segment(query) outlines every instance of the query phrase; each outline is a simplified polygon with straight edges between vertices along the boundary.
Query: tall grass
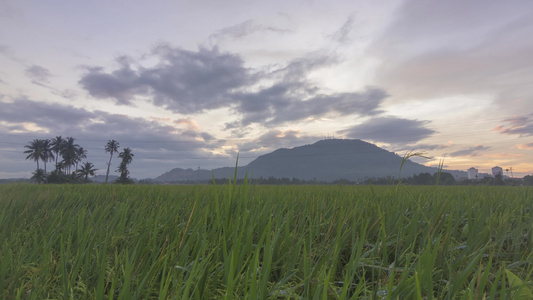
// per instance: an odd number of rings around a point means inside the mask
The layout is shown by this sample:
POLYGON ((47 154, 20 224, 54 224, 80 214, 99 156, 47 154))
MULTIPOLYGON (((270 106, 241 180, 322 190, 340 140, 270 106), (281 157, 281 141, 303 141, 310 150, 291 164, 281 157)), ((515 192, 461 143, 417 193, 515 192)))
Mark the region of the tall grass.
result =
POLYGON ((408 187, 404 188, 360 186, 255 186, 229 184, 222 186, 74 186, 0 185, 0 298, 15 299, 343 299, 485 299, 529 298, 532 288, 533 197, 527 188, 485 187, 408 187))

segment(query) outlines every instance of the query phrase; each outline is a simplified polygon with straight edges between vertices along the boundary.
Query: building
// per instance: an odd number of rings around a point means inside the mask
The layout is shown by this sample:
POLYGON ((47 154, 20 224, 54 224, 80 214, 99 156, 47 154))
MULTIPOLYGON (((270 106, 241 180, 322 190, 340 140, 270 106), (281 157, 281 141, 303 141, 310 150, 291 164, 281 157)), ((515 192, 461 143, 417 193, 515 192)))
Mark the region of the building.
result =
POLYGON ((467 170, 468 175, 468 179, 473 180, 479 179, 478 178, 478 173, 479 173, 478 169, 477 169, 473 167, 472 167, 467 170))
POLYGON ((503 169, 501 167, 497 166, 496 166, 492 168, 492 174, 495 178, 498 175, 503 175, 503 169))

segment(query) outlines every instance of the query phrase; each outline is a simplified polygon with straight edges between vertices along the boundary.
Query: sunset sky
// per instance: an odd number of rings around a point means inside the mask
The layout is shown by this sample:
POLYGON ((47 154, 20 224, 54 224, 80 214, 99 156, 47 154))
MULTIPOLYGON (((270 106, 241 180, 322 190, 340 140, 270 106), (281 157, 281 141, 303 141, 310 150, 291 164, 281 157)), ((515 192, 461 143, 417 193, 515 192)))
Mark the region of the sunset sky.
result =
POLYGON ((258 156, 282 147, 288 148, 312 143, 328 137, 361 139, 402 155, 411 150, 424 152, 432 159, 415 161, 431 166, 443 159, 446 169, 462 170, 474 167, 485 173, 497 165, 505 169, 512 167, 515 178, 533 173, 533 0, 492 1, 482 0, 412 1, 236 1, 159 1, 65 1, 0 0, 0 178, 30 178, 36 162, 25 160, 24 145, 35 139, 73 136, 78 144, 88 150, 88 159, 104 176, 108 157, 103 149, 111 138, 134 151, 131 178, 153 178, 176 167, 208 169, 233 165, 239 152, 239 165, 244 165, 258 156))

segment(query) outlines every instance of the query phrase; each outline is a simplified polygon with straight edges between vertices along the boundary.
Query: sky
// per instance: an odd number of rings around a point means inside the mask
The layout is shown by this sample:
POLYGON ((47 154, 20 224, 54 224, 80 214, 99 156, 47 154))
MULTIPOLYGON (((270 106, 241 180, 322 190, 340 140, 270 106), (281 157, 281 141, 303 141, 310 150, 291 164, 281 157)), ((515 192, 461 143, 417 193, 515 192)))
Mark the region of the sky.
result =
MULTIPOLYGON (((88 151, 86 160, 94 164, 99 175, 105 175, 109 154, 103 150, 108 140, 117 140, 121 148, 130 147, 135 157, 129 169, 133 178, 154 178, 176 167, 209 169, 234 165, 239 153, 239 166, 278 148, 289 148, 312 143, 327 138, 363 139, 402 156, 409 151, 424 152, 428 159, 416 158, 417 162, 433 167, 442 161, 446 169, 463 170, 473 167, 488 173, 493 166, 512 169, 514 178, 533 173, 533 2, 529 0, 369 1, 268 1, 212 0, 186 1, 154 0, 72 1, 0 0, 0 178, 29 178, 36 167, 35 161, 25 160, 24 146, 34 139, 51 139, 57 136, 74 137, 79 145, 88 151)), ((120 163, 114 158, 112 172, 120 163)))

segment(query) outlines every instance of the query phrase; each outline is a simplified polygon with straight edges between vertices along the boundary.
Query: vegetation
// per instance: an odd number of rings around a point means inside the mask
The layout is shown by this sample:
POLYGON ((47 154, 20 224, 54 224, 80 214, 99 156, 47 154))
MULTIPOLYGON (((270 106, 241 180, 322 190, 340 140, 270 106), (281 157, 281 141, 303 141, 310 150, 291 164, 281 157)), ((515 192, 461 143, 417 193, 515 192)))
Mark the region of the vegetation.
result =
POLYGON ((118 153, 118 149, 120 146, 118 142, 114 140, 109 140, 106 145, 105 147, 105 151, 106 153, 110 153, 110 157, 109 161, 107 165, 107 169, 105 183, 107 183, 111 164, 111 161, 114 153, 118 153))
POLYGON ((94 172, 98 169, 95 169, 93 164, 89 162, 85 162, 80 169, 77 170, 78 176, 80 177, 84 177, 84 181, 88 181, 88 177, 89 175, 94 176, 95 174, 94 172))
MULTIPOLYGON (((316 184, 327 185, 397 185, 400 183, 408 185, 424 185, 428 186, 437 185, 444 185, 448 186, 459 185, 498 186, 529 186, 533 185, 533 176, 527 175, 523 178, 502 178, 502 176, 488 177, 477 180, 457 180, 449 173, 445 172, 435 173, 436 174, 422 173, 410 177, 402 178, 401 181, 394 177, 372 178, 367 178, 362 181, 356 181, 345 179, 340 179, 330 182, 323 182, 315 179, 309 180, 303 180, 296 178, 276 178, 272 176, 265 178, 261 177, 248 180, 253 184, 266 185, 314 185, 316 184)), ((182 182, 174 182, 183 184, 210 183, 205 181, 184 181, 182 182)), ((226 179, 215 179, 216 184, 222 184, 228 181, 226 179)), ((242 179, 237 179, 237 184, 241 184, 245 181, 242 179)), ((145 180, 145 184, 154 184, 154 182, 145 180)))
POLYGON ((365 186, 252 186, 245 181, 242 185, 204 186, 36 185, 13 184, 0 187, 0 298, 15 299, 344 299, 350 298, 385 299, 531 299, 533 287, 531 275, 533 271, 533 195, 528 187, 365 186))
POLYGON ((46 182, 46 174, 44 170, 39 168, 34 172, 32 172, 32 175, 31 180, 39 184, 42 183, 46 182))
POLYGON ((118 172, 120 173, 120 177, 116 180, 116 183, 127 184, 132 184, 133 182, 129 177, 129 173, 128 166, 132 161, 134 155, 133 154, 131 149, 130 148, 126 148, 120 153, 119 154, 119 158, 123 159, 122 160, 117 171, 118 172))
MULTIPOLYGON (((83 177, 83 182, 89 182, 88 176, 94 176, 96 169, 93 164, 87 161, 80 165, 83 159, 87 159, 87 151, 75 142, 76 138, 57 136, 51 140, 45 139, 35 139, 23 147, 27 149, 24 153, 27 154, 26 159, 32 160, 36 162, 37 168, 31 179, 37 183, 79 183, 83 177), (46 163, 55 161, 55 169, 49 173, 47 172, 46 163), (39 161, 44 162, 44 170, 40 168, 39 161)), ((121 173, 118 183, 134 183, 129 177, 128 165, 132 162, 133 155, 131 148, 127 148, 118 156, 123 159, 117 171, 121 173)), ((111 161, 113 154, 118 152, 119 143, 114 140, 109 140, 105 147, 105 152, 111 154, 107 168, 106 179, 107 183, 111 161)))
POLYGON ((29 149, 25 151, 24 150, 24 154, 28 154, 26 158, 27 161, 29 159, 35 161, 37 165, 37 170, 41 169, 40 168, 39 165, 39 161, 41 161, 45 162, 46 158, 44 154, 45 148, 44 150, 44 145, 43 140, 35 139, 28 144, 23 147, 29 149))

